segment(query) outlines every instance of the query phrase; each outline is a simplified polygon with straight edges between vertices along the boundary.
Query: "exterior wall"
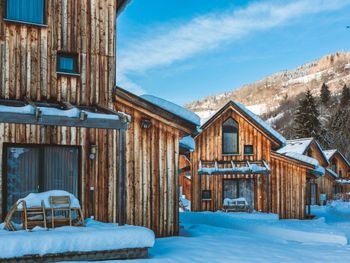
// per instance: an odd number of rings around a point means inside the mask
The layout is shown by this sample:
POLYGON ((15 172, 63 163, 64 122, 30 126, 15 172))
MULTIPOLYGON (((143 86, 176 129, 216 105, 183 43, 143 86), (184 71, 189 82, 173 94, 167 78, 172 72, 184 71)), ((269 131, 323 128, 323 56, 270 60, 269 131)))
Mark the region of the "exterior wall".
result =
MULTIPOLYGON (((191 176, 191 170, 189 170, 181 173, 179 173, 179 186, 182 187, 182 194, 185 195, 187 200, 191 200, 191 179, 187 177, 188 175, 191 176)), ((179 158, 179 167, 180 169, 184 169, 186 167, 192 168, 190 163, 184 155, 180 155, 179 158)))
MULTIPOLYGON (((317 183, 319 194, 326 194, 327 201, 333 198, 334 192, 334 188, 336 183, 334 177, 326 172, 325 176, 321 177, 317 179, 317 183)), ((317 200, 317 202, 320 202, 320 200, 317 200)))
POLYGON ((177 235, 179 230, 179 220, 178 216, 179 206, 179 180, 178 176, 179 160, 179 139, 184 135, 179 130, 165 124, 159 119, 153 118, 144 111, 140 111, 137 107, 130 105, 123 104, 121 100, 117 98, 116 106, 118 110, 128 113, 133 118, 126 136, 127 151, 126 155, 127 167, 127 223, 129 224, 145 226, 152 229, 158 236, 164 236, 177 235), (151 127, 147 129, 141 127, 141 118, 145 118, 152 121, 151 127))
MULTIPOLYGON (((192 211, 216 210, 222 208, 222 192, 219 188, 223 185, 220 183, 222 178, 231 177, 230 175, 218 176, 202 176, 197 175, 199 160, 248 160, 252 161, 257 160, 264 160, 268 163, 270 162, 271 142, 269 138, 263 133, 248 122, 233 109, 229 108, 224 112, 198 135, 195 139, 196 143, 196 150, 191 154, 192 172, 192 200, 191 207, 192 211), (231 117, 239 124, 239 155, 222 155, 222 123, 230 117, 231 117), (212 201, 201 201, 201 190, 212 190, 212 201), (253 145, 254 155, 245 156, 243 152, 245 144, 253 145)), ((255 203, 255 209, 259 211, 266 211, 265 188, 265 175, 257 175, 254 177, 261 182, 261 187, 257 187, 256 192, 258 199, 255 203)), ((252 175, 243 175, 243 177, 250 178, 252 175)))
POLYGON ((307 172, 306 168, 295 162, 274 154, 271 159, 270 168, 271 168, 270 185, 270 202, 271 212, 279 214, 280 218, 285 219, 292 218, 301 219, 305 218, 306 192, 306 178, 307 172))
POLYGON ((118 144, 117 144, 119 132, 114 130, 95 129, 67 127, 54 127, 18 124, 5 124, 1 123, 0 126, 0 190, 0 203, 3 204, 3 197, 2 193, 3 187, 2 183, 3 175, 3 143, 30 144, 40 144, 63 145, 80 146, 81 159, 80 180, 80 194, 79 198, 86 217, 93 215, 98 220, 115 222, 117 217, 117 200, 116 196, 117 192, 117 169, 116 165, 118 158, 117 154, 118 144), (89 160, 90 148, 91 143, 97 145, 97 151, 95 160, 89 160), (94 191, 90 191, 90 187, 94 187, 94 191))
POLYGON ((42 27, 16 23, 5 22, 3 18, 5 1, 0 1, 0 98, 23 99, 26 95, 34 101, 45 100, 67 101, 77 105, 89 105, 95 103, 111 106, 111 92, 115 84, 116 16, 117 0, 111 0, 73 0, 46 0, 46 20, 47 26, 42 27), (56 75, 56 57, 57 51, 78 53, 79 60, 80 76, 56 75))

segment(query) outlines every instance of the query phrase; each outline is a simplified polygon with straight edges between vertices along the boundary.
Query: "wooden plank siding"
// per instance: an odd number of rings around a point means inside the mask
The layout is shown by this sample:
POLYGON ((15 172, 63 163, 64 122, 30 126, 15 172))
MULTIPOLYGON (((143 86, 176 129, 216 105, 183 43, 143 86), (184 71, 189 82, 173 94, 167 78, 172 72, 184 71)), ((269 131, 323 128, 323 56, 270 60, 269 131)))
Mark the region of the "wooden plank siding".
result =
POLYGON ((179 230, 179 220, 178 216, 179 206, 179 180, 178 176, 179 162, 179 139, 186 134, 172 125, 171 126, 159 116, 156 116, 118 97, 116 99, 116 108, 130 115, 132 120, 126 136, 127 151, 126 155, 127 161, 126 169, 127 173, 127 223, 135 225, 145 226, 150 228, 155 232, 157 236, 166 236, 177 235, 179 230), (141 119, 147 119, 153 124, 148 128, 141 127, 141 119))
POLYGON ((254 210, 264 212, 272 212, 277 214, 282 218, 296 218, 301 219, 305 218, 306 188, 306 181, 307 175, 314 167, 300 162, 294 159, 278 154, 272 150, 276 148, 275 142, 260 128, 251 122, 232 107, 228 107, 209 123, 204 125, 203 131, 195 137, 196 145, 196 149, 191 155, 192 172, 191 183, 191 207, 192 211, 215 211, 223 209, 223 180, 228 179, 252 179, 254 182, 254 210), (198 174, 199 164, 199 160, 218 161, 242 160, 253 161, 264 160, 269 166, 271 171, 270 175, 247 174, 201 175, 198 174), (238 123, 239 131, 239 154, 229 155, 222 154, 222 125, 228 118, 232 118, 238 123), (201 196, 202 190, 211 190, 212 199, 208 200, 202 200, 201 196), (253 155, 244 155, 244 145, 253 145, 253 155), (268 197, 266 186, 268 182, 268 197))
POLYGON ((263 175, 217 175, 213 176, 209 175, 197 175, 199 160, 246 160, 250 161, 259 160, 264 160, 269 164, 271 157, 270 158, 271 140, 257 127, 248 122, 243 116, 239 114, 232 108, 228 108, 195 138, 196 144, 196 150, 191 154, 192 172, 192 180, 191 209, 194 211, 202 211, 209 210, 214 211, 222 208, 222 179, 247 178, 256 178, 257 182, 261 182, 255 191, 256 200, 255 205, 255 209, 259 211, 266 211, 266 204, 265 179, 263 175), (235 155, 226 155, 222 154, 222 124, 230 117, 234 119, 238 124, 239 128, 239 154, 235 155), (201 201, 201 190, 212 190, 212 201, 201 201), (253 155, 243 155, 244 144, 253 145, 253 155))
POLYGON ((0 94, 1 98, 22 99, 26 96, 30 97, 33 101, 47 100, 62 101, 67 101, 77 105, 89 105, 97 103, 112 106, 112 90, 115 85, 116 39, 116 20, 117 0, 74 0, 70 1, 64 0, 46 1, 46 26, 32 26, 21 23, 5 22, 3 18, 5 1, 0 1, 0 94), (78 54, 78 63, 80 71, 80 76, 60 75, 56 73, 57 53, 61 51, 78 54))
POLYGON ((312 168, 297 161, 282 155, 273 152, 271 156, 271 161, 270 165, 271 171, 270 183, 271 187, 270 196, 270 202, 271 212, 278 214, 281 219, 286 219, 290 218, 303 219, 305 218, 306 192, 306 182, 307 174, 312 168))
MULTIPOLYGON (((41 126, 21 124, 8 124, 0 123, 0 175, 3 171, 3 145, 7 143, 16 144, 33 144, 62 145, 79 146, 80 154, 80 183, 79 190, 80 194, 79 198, 86 217, 92 216, 96 219, 102 221, 116 222, 117 214, 117 200, 116 198, 118 181, 116 165, 117 163, 117 139, 119 135, 119 131, 115 130, 84 128, 48 126, 41 126), (90 148, 91 144, 97 145, 97 154, 94 160, 89 160, 90 148), (92 186, 95 191, 89 191, 92 186), (94 199, 93 203, 89 202, 94 199)), ((3 187, 2 182, 3 176, 0 176, 0 203, 3 204, 2 200, 3 196, 2 191, 3 187)), ((4 216, 0 214, 0 219, 4 216)))
MULTIPOLYGON (((0 99, 22 100, 27 97, 34 101, 47 101, 54 102, 65 101, 78 106, 89 106, 97 104, 113 109, 112 92, 115 86, 116 70, 116 21, 118 9, 125 5, 126 1, 117 0, 45 0, 45 25, 31 25, 19 22, 9 22, 4 20, 5 9, 5 1, 0 1, 0 99), (57 74, 56 70, 57 62, 57 52, 63 52, 77 55, 79 72, 79 76, 57 74)), ((4 143, 28 144, 72 145, 80 147, 81 157, 80 162, 81 190, 80 199, 86 216, 94 216, 96 220, 117 222, 118 217, 117 204, 118 200, 116 187, 118 183, 117 171, 119 139, 119 131, 103 129, 23 124, 15 124, 1 123, 0 128, 0 160, 2 169, 2 157, 4 143), (97 145, 96 159, 90 161, 89 157, 91 144, 97 145)), ((3 177, 1 169, 0 184, 3 177)))

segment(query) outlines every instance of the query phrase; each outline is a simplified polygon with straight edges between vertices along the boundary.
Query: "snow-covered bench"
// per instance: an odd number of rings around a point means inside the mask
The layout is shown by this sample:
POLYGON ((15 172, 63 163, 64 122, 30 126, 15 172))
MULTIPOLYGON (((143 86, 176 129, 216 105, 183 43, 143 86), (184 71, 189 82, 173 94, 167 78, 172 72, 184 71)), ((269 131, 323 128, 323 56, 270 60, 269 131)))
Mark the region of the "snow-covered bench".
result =
POLYGON ((251 212, 251 209, 248 203, 245 198, 242 197, 234 199, 226 198, 225 197, 223 204, 223 210, 226 212, 251 212))

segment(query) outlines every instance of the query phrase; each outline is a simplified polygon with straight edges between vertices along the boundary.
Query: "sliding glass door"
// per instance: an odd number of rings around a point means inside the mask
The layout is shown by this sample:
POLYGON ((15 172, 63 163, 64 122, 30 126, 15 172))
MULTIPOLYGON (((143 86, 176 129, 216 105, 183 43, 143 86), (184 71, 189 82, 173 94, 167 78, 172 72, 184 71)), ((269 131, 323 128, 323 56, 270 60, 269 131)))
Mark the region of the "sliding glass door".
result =
POLYGON ((30 193, 41 192, 51 190, 64 190, 78 196, 79 166, 79 150, 77 147, 24 145, 17 146, 13 145, 5 147, 4 177, 5 187, 5 212, 9 211, 12 205, 19 199, 24 197, 30 193))

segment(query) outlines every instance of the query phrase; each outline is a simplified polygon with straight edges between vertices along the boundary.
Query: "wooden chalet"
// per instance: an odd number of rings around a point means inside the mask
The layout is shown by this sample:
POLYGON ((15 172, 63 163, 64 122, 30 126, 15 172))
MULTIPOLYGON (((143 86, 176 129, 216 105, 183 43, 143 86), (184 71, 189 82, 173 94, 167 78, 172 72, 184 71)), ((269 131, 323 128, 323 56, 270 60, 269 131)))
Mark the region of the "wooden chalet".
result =
POLYGON ((116 70, 116 20, 118 11, 125 5, 126 1, 116 0, 99 1, 95 0, 49 0, 22 1, 16 0, 5 0, 0 2, 0 160, 0 203, 2 207, 0 217, 4 218, 13 203, 30 193, 56 189, 65 190, 74 194, 80 199, 86 217, 93 217, 98 220, 125 223, 125 134, 129 124, 129 116, 113 110, 112 91, 115 86, 116 70))
POLYGON ((306 214, 307 192, 307 181, 318 177, 318 165, 317 161, 309 157, 304 158, 299 155, 278 153, 279 149, 285 146, 286 140, 262 120, 241 104, 230 101, 208 120, 201 128, 201 133, 194 137, 196 144, 196 150, 191 154, 192 174, 192 186, 191 207, 192 211, 215 211, 223 209, 223 203, 226 198, 231 199, 244 198, 251 209, 262 212, 270 212, 277 213, 282 218, 305 218, 306 214))
POLYGON ((126 161, 127 207, 127 223, 129 224, 145 226, 152 229, 158 236, 168 236, 178 234, 179 228, 179 160, 181 153, 184 154, 180 142, 181 138, 192 134, 196 131, 199 124, 199 117, 193 113, 188 111, 181 107, 159 98, 148 95, 138 96, 120 88, 116 88, 115 93, 115 104, 118 111, 124 112, 131 116, 131 123, 126 135, 126 161))
POLYGON ((338 194, 346 193, 350 192, 350 163, 344 155, 339 151, 335 149, 330 150, 325 150, 324 152, 329 161, 329 165, 326 169, 326 175, 331 176, 332 180, 324 180, 319 182, 319 190, 321 194, 325 194, 327 200, 331 199, 338 194))
POLYGON ((311 206, 312 205, 320 204, 320 199, 324 198, 320 194, 320 185, 333 185, 335 181, 333 176, 330 175, 325 169, 329 163, 328 159, 319 143, 313 138, 299 138, 301 139, 288 140, 283 148, 279 149, 278 152, 282 154, 295 154, 308 157, 314 158, 316 161, 322 176, 315 178, 310 178, 309 182, 308 191, 310 199, 308 202, 311 206))

